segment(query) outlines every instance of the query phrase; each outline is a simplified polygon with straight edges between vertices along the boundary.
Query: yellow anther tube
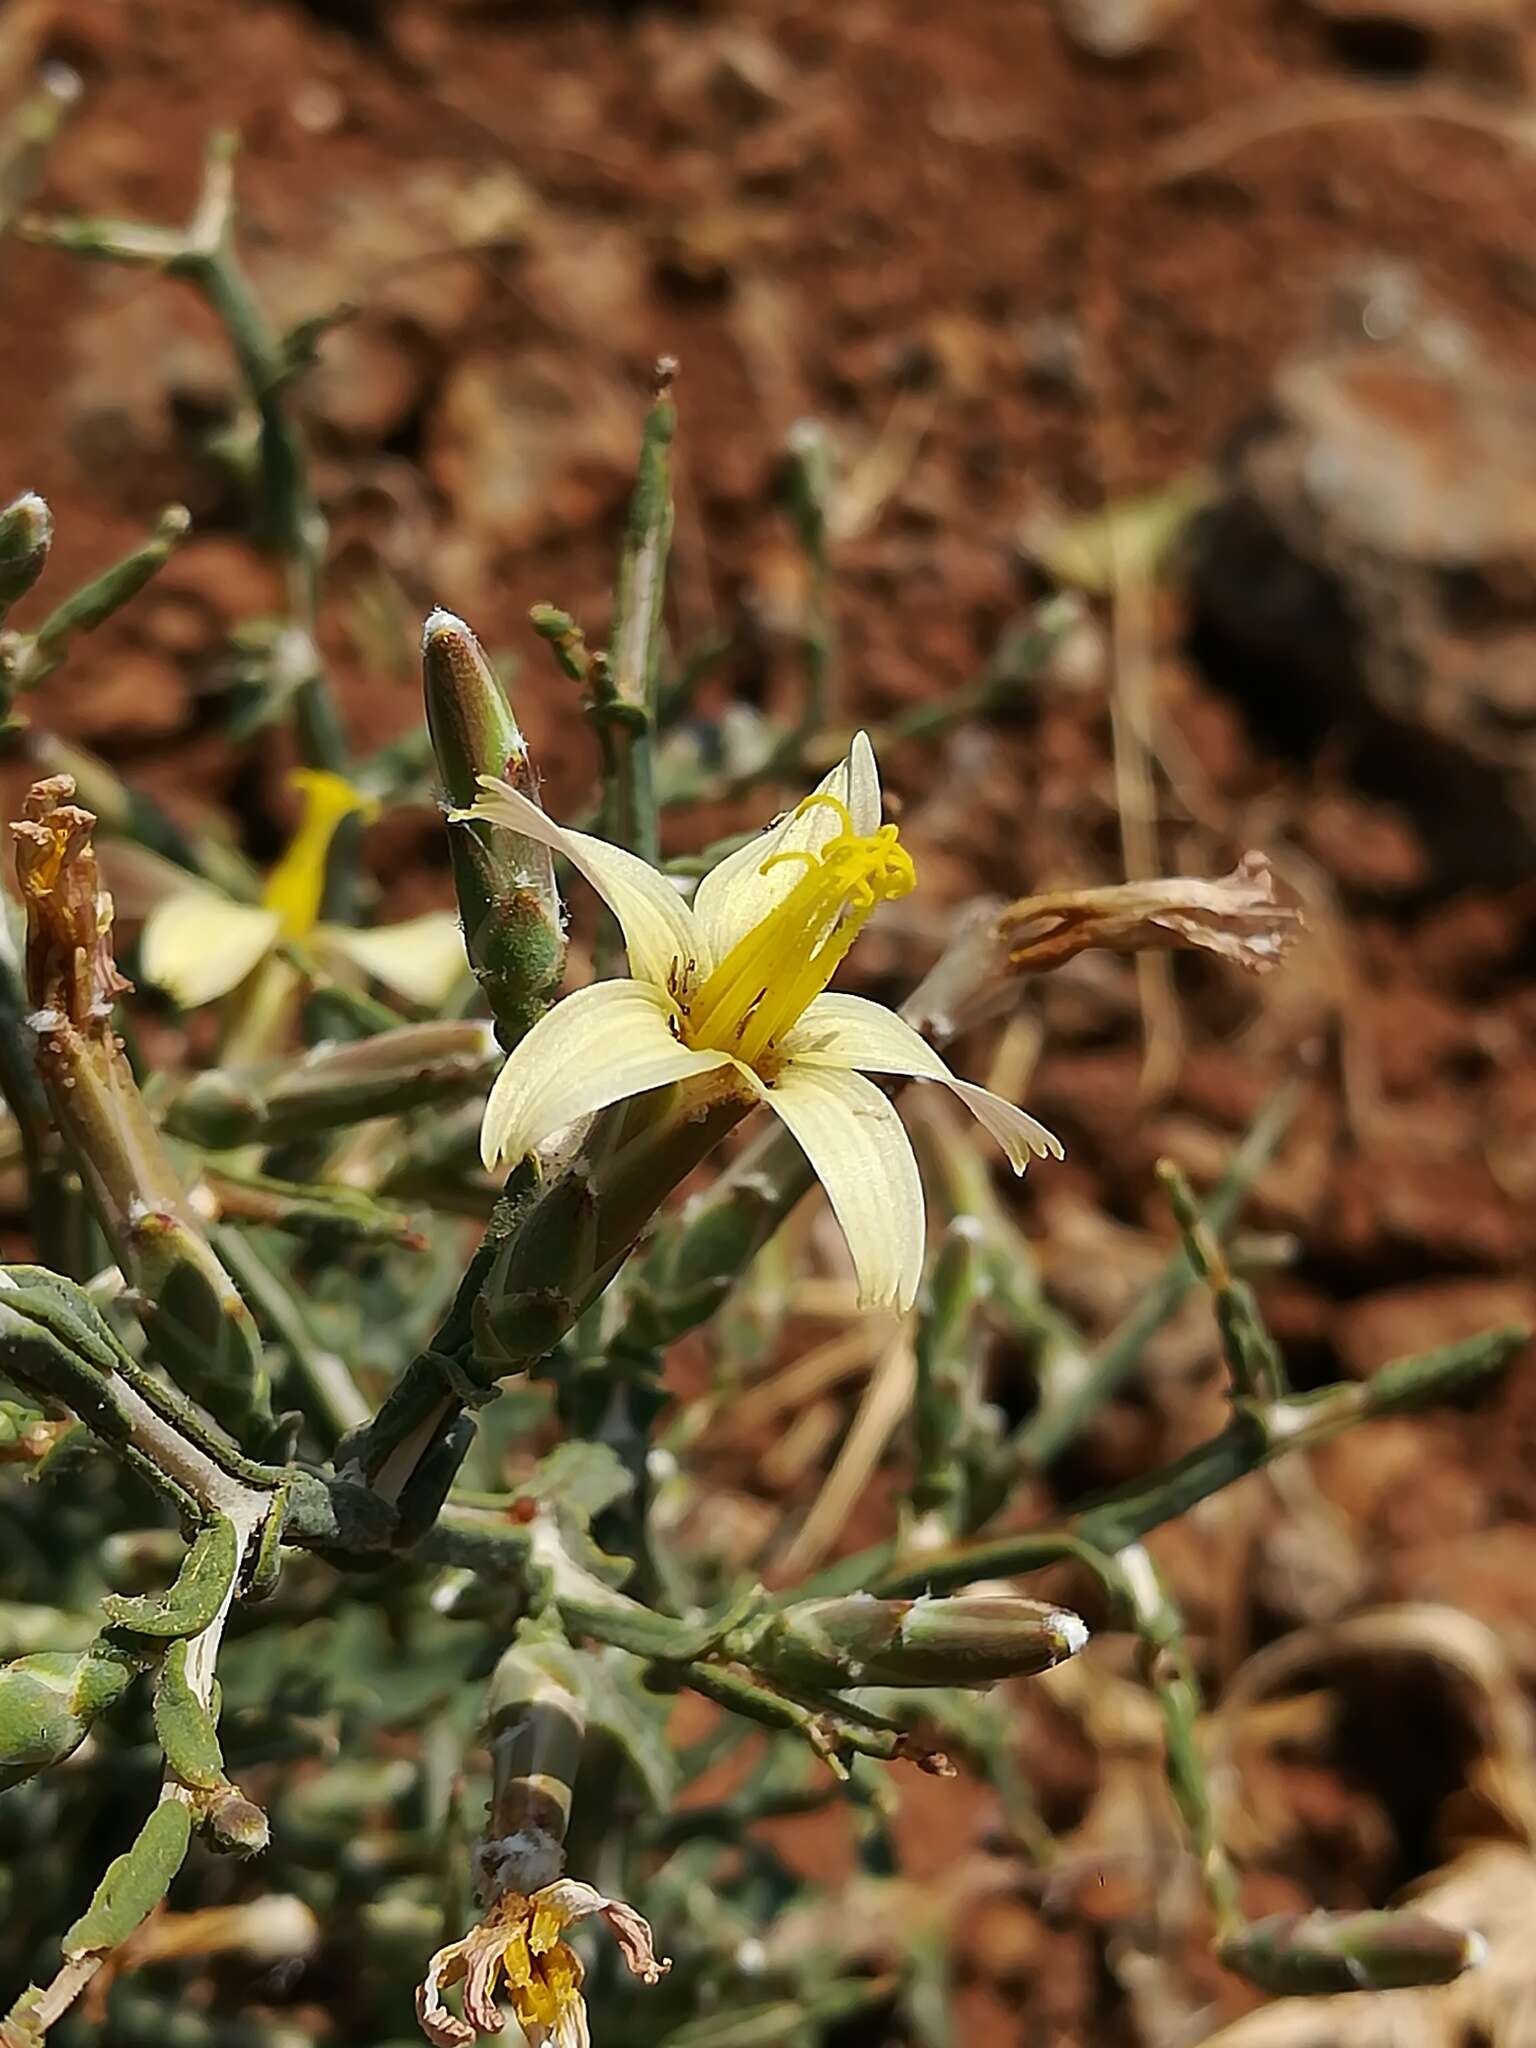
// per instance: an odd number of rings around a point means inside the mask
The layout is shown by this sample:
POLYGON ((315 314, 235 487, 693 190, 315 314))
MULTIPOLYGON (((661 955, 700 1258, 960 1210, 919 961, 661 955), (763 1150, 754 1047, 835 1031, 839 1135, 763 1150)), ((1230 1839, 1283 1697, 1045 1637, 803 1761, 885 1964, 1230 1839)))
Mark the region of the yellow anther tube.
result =
POLYGON ((782 862, 803 861, 807 869, 780 903, 738 941, 688 1002, 681 1019, 682 1034, 692 1047, 730 1052, 750 1066, 762 1059, 826 986, 879 902, 907 893, 915 884, 915 868, 893 824, 866 835, 854 833, 846 805, 826 794, 806 798, 797 816, 816 804, 835 809, 843 829, 815 854, 802 849, 774 855, 762 867, 763 874, 782 862))

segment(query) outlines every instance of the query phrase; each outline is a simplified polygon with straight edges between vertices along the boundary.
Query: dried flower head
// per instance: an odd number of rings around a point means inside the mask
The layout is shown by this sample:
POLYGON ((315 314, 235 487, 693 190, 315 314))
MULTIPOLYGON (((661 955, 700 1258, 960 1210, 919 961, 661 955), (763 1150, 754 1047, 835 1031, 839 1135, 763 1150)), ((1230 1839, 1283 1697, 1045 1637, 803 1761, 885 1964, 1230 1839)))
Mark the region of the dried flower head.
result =
POLYGON ((1096 947, 1122 953, 1150 950, 1186 949, 1210 951, 1252 972, 1264 972, 1278 964, 1301 931, 1301 913, 1277 900, 1267 856, 1250 849, 1230 874, 1214 879, 1182 877, 1044 894, 1019 900, 1000 913, 997 927, 1012 971, 1038 972, 1057 967, 1081 951, 1096 947))
POLYGON ((478 2034, 499 2034, 503 2024, 496 1997, 503 1990, 530 2048, 540 2048, 551 2039, 560 2048, 589 2048, 590 2038, 581 1987, 584 1973, 579 1959, 562 1937, 570 1923, 597 1914, 607 1923, 632 1974, 653 1985, 671 1965, 655 1956, 650 1925, 626 1902, 605 1897, 590 1886, 572 1879, 559 1879, 530 1894, 509 1890, 492 1905, 483 1920, 463 1938, 433 1955, 416 2000, 423 2033, 439 2048, 468 2048, 478 2034), (447 2010, 442 1992, 463 1980, 463 2019, 447 2010))

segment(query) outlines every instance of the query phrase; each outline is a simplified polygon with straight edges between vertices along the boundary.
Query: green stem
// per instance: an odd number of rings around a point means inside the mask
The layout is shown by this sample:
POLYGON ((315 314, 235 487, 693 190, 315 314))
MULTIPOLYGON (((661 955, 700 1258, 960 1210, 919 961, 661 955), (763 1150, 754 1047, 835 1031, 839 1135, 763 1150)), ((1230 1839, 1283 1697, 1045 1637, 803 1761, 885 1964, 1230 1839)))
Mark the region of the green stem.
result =
POLYGON ((1215 1233, 1203 1215, 1186 1178, 1172 1161, 1162 1160, 1157 1170, 1174 1212, 1189 1263, 1212 1294, 1224 1356, 1236 1398, 1277 1399, 1287 1390, 1283 1360, 1261 1317, 1251 1285, 1235 1276, 1215 1233))
POLYGON ((265 1333, 284 1349, 299 1383, 301 1406, 323 1449, 330 1453, 344 1435, 367 1421, 370 1410, 341 1357, 321 1344, 304 1307, 275 1260, 265 1255, 251 1236, 231 1228, 215 1228, 214 1245, 265 1333))
POLYGON ((665 358, 657 365, 653 400, 643 430, 638 469, 620 560, 605 691, 593 706, 607 727, 610 770, 604 805, 605 836, 655 865, 659 857, 659 828, 652 761, 666 569, 673 524, 669 455, 677 418, 669 393, 676 365, 665 358))
POLYGON ((1218 1833, 1205 1763, 1199 1744, 1199 1722, 1203 1705, 1201 1689, 1187 1649, 1182 1613, 1148 1554, 1139 1544, 1120 1551, 1113 1562, 1122 1601, 1140 1641, 1142 1675, 1158 1702, 1164 1726, 1165 1768, 1169 1789, 1196 1856, 1220 1941, 1243 1925, 1238 1879, 1218 1833))
POLYGON ((818 1591, 846 1585, 862 1586, 884 1598, 949 1591, 981 1579, 1010 1577, 1040 1569, 1068 1554, 1089 1562, 1087 1552, 1115 1553, 1291 1450, 1316 1447, 1363 1421, 1416 1409, 1500 1368, 1528 1341, 1529 1332, 1513 1326, 1395 1362, 1364 1383, 1346 1382, 1274 1403, 1239 1402, 1230 1427, 1173 1463, 1081 1506, 1061 1526, 1028 1530, 959 1545, 909 1563, 891 1558, 888 1549, 866 1552, 834 1568, 817 1582, 818 1591))
MULTIPOLYGON (((1182 1245, 1097 1352, 1084 1376, 1057 1405, 1038 1410, 1005 1445, 1005 1461, 1017 1473, 1042 1470, 1058 1459, 1137 1368, 1149 1343, 1197 1283, 1197 1273, 1182 1245)), ((1301 1098, 1302 1084, 1288 1080, 1269 1100, 1236 1150, 1225 1174, 1199 1211, 1205 1228, 1214 1233, 1227 1232, 1246 1193, 1279 1148, 1301 1098)))

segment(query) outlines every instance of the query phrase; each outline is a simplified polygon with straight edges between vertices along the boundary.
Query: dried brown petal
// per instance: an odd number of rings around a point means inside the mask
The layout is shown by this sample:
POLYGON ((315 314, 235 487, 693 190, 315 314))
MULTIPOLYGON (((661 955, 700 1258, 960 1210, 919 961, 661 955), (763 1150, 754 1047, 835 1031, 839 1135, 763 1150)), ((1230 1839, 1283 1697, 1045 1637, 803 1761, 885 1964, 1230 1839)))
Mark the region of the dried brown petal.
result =
POLYGON ((612 1932, 629 1970, 648 1984, 654 1984, 670 1967, 670 1960, 656 1957, 650 1924, 625 1901, 606 1897, 588 1884, 567 1877, 550 1884, 535 1895, 534 1905, 554 1911, 567 1923, 598 1913, 612 1932))
POLYGON ((442 1992, 465 1974, 465 1943, 457 1942, 440 1949, 430 1959, 425 1977, 416 1994, 417 2017, 423 2032, 436 2048, 470 2048, 476 2037, 475 2028, 449 2011, 443 2001, 442 1992))
POLYGON ((1277 901, 1267 856, 1249 850, 1229 875, 1211 880, 1183 877, 1081 890, 1052 892, 1018 901, 1000 913, 997 927, 1012 971, 1035 972, 1053 969, 1087 948, 1101 948, 1124 954, 1147 950, 1208 950, 1252 972, 1264 972, 1278 964, 1301 930, 1301 912, 1277 901))
POLYGON ((18 879, 28 914, 26 973, 28 998, 37 1010, 54 1012, 75 1026, 100 1032, 109 1030, 112 1005, 131 985, 117 970, 111 951, 112 900, 100 886, 92 835, 95 817, 71 802, 76 790, 72 777, 62 774, 34 784, 23 804, 24 818, 12 824, 18 879))

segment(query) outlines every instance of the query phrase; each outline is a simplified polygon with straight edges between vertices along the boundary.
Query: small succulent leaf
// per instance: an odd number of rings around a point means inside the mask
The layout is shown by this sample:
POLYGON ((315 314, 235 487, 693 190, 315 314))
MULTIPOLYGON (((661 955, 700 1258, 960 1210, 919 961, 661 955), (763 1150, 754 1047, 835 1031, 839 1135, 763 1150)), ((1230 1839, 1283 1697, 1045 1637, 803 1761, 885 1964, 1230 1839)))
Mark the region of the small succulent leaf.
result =
POLYGON ((204 1790, 217 1789, 225 1780, 223 1761, 212 1714, 197 1696, 187 1677, 188 1644, 184 1637, 172 1642, 161 1664, 154 1692, 153 1717, 157 1737, 169 1766, 185 1784, 204 1790))
POLYGON ((519 1485, 519 1493, 534 1500, 554 1502, 568 1514, 589 1520, 630 1493, 634 1479, 613 1447, 599 1442, 570 1440, 557 1446, 541 1460, 533 1473, 519 1485))
POLYGON ((107 1595, 102 1609, 112 1626, 155 1637, 186 1637, 198 1634, 213 1621, 229 1593, 239 1561, 239 1543, 233 1524, 224 1516, 215 1516, 204 1526, 188 1550, 175 1581, 163 1594, 151 1596, 107 1595))
POLYGON ((67 1961, 115 1950, 130 1936, 165 1895, 182 1864, 191 1838, 191 1813, 181 1800, 167 1797, 153 1810, 130 1849, 109 1865, 87 1909, 65 1934, 61 1948, 67 1961))

